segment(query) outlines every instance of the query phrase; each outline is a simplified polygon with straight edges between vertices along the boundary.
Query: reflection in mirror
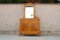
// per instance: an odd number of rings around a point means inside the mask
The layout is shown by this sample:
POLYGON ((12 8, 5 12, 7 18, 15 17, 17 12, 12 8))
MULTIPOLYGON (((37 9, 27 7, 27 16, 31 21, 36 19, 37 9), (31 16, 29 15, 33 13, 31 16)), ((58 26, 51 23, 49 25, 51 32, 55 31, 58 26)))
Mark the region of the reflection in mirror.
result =
POLYGON ((25 9, 25 18, 34 18, 34 7, 32 6, 26 6, 25 9))

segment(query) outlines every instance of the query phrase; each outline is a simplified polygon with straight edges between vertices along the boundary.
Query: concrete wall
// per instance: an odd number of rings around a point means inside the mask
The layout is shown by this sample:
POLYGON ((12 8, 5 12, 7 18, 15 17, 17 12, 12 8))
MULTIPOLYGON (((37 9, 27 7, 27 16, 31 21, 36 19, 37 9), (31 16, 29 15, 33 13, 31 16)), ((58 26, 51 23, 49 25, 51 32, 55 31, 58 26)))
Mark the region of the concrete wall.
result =
MULTIPOLYGON (((54 4, 36 4, 35 7, 35 12, 36 16, 39 16, 40 18, 40 19, 41 25, 40 23, 41 27, 41 31, 45 34, 60 34, 60 5, 54 4)), ((22 4, 0 4, 0 31, 15 31, 13 32, 18 31, 19 27, 19 19, 24 17, 24 5, 22 4)))
POLYGON ((36 4, 35 7, 36 16, 39 16, 41 20, 41 31, 45 32, 44 31, 46 32, 44 33, 55 34, 60 34, 60 5, 56 4, 36 4))
POLYGON ((19 25, 19 21, 21 20, 18 20, 24 16, 24 5, 22 4, 0 4, 0 31, 2 32, 3 30, 3 33, 8 31, 9 32, 14 31, 14 32, 18 31, 19 25))

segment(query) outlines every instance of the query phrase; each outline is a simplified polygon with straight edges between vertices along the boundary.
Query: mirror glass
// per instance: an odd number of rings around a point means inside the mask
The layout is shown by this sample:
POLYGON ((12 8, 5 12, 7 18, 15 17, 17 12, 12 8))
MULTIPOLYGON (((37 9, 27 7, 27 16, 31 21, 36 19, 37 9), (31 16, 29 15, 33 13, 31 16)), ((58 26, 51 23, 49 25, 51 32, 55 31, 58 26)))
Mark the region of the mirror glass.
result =
POLYGON ((25 18, 34 18, 34 7, 30 6, 26 6, 28 7, 25 7, 25 18))

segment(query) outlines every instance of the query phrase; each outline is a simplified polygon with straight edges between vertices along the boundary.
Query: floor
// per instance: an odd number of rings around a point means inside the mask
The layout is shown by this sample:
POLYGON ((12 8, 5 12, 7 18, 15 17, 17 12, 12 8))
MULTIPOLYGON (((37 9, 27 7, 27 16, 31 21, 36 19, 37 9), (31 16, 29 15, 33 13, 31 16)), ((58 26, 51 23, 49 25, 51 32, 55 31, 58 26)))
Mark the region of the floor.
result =
POLYGON ((45 36, 47 35, 43 36, 45 35, 41 36, 25 36, 13 35, 4 34, 0 34, 0 40, 60 40, 60 36, 45 36))

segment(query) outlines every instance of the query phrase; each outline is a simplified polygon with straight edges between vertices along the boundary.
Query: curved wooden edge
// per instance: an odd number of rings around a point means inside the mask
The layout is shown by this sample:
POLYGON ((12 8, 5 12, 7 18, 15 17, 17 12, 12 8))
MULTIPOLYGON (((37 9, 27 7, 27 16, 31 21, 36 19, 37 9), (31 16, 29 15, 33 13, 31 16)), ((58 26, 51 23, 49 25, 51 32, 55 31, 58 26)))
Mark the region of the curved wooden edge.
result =
POLYGON ((34 3, 25 3, 25 6, 34 6, 34 3))

